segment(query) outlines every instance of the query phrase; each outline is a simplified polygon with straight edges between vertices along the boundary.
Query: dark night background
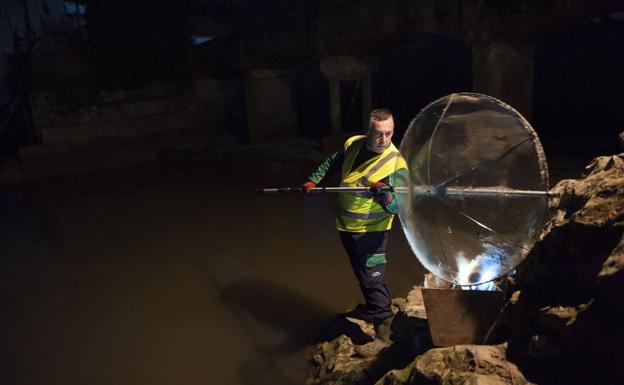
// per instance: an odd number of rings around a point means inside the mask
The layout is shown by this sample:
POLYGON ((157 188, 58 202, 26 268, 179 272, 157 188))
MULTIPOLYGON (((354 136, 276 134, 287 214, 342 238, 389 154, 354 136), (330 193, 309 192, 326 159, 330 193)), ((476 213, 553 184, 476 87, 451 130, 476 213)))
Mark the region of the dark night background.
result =
MULTIPOLYGON (((12 100, 22 92, 21 83, 31 96, 42 88, 59 97, 66 108, 77 108, 81 105, 104 103, 102 92, 141 90, 156 82, 167 83, 180 92, 202 78, 220 79, 225 101, 225 121, 218 130, 245 136, 249 118, 244 93, 246 72, 257 68, 289 69, 299 133, 316 139, 330 133, 327 83, 318 66, 325 47, 283 53, 278 47, 244 54, 233 52, 231 43, 253 33, 254 29, 270 29, 291 14, 320 12, 317 7, 332 7, 322 2, 294 1, 181 1, 174 4, 152 1, 81 1, 81 15, 74 2, 40 3, 14 0, 4 2, 3 45, 8 61, 4 64, 0 105, 6 116, 12 100), (203 44, 191 45, 193 36, 214 39, 203 44), (15 40, 24 55, 14 55, 15 40), (24 3, 30 10, 25 26, 24 3), (12 40, 9 25, 17 32, 12 40), (61 24, 60 19, 73 22, 61 24)), ((531 122, 542 139, 547 154, 592 156, 618 151, 617 136, 624 126, 618 95, 623 82, 622 63, 623 16, 617 13, 596 16, 591 12, 585 12, 592 17, 581 17, 531 37, 534 54, 534 72, 531 122)), ((469 45, 456 38, 421 34, 412 36, 393 36, 380 43, 369 38, 374 49, 342 47, 338 54, 372 54, 378 59, 372 77, 372 105, 391 107, 397 116, 400 133, 420 109, 433 100, 452 92, 473 91, 471 50, 469 45)), ((361 126, 361 98, 357 81, 343 79, 341 86, 342 130, 354 131, 361 126)), ((8 153, 37 140, 26 135, 28 128, 16 121, 4 123, 4 135, 13 137, 2 145, 8 153)), ((136 92, 134 98, 151 98, 159 95, 136 92)), ((335 7, 346 7, 350 2, 344 1, 335 7)), ((345 17, 346 25, 354 17, 345 17)))
MULTIPOLYGON (((313 167, 346 136, 361 129, 366 108, 386 106, 395 113, 397 146, 410 121, 428 103, 454 92, 483 92, 504 100, 525 114, 542 141, 551 169, 551 182, 580 175, 585 164, 596 156, 622 152, 617 133, 624 131, 624 5, 617 1, 517 1, 499 2, 268 0, 186 0, 171 2, 152 0, 108 0, 50 1, 0 0, 0 186, 0 318, 2 357, 0 384, 100 384, 301 383, 305 368, 304 357, 319 326, 332 315, 356 305, 359 294, 332 225, 333 197, 257 196, 255 187, 299 186, 313 167)), ((395 225, 389 247, 389 279, 394 295, 404 295, 425 273, 410 251, 399 225, 395 225)))

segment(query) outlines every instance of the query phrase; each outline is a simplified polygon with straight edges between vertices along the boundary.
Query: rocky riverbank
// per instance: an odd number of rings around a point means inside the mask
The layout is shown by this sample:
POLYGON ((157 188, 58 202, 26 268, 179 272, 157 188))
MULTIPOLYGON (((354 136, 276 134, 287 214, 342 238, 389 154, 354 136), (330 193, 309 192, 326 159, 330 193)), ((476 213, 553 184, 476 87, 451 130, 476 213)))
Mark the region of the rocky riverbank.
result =
POLYGON ((586 167, 584 178, 574 180, 561 180, 553 190, 557 195, 550 203, 552 213, 532 251, 518 269, 518 274, 504 282, 506 301, 491 339, 493 345, 462 345, 439 348, 432 347, 420 287, 415 287, 405 299, 395 299, 390 346, 371 358, 359 357, 353 347, 371 340, 373 331, 370 325, 354 319, 345 319, 353 326, 337 337, 317 344, 309 368, 308 385, 375 384, 513 385, 532 384, 624 384, 624 356, 621 351, 624 341, 624 309, 621 305, 624 291, 624 154, 596 158, 586 167))

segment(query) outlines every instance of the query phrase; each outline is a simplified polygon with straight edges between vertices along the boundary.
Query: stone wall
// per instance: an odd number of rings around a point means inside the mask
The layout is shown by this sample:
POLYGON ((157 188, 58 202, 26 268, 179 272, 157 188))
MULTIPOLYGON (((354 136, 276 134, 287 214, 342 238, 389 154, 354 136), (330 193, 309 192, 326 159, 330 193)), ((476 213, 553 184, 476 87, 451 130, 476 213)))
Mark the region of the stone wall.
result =
POLYGON ((124 139, 191 131, 202 134, 224 131, 227 127, 224 95, 216 81, 209 79, 195 81, 192 88, 179 91, 174 86, 163 84, 155 84, 140 97, 125 90, 100 94, 101 102, 96 104, 68 105, 62 100, 45 90, 37 92, 33 97, 33 121, 41 144, 55 144, 109 138, 120 138, 124 139))

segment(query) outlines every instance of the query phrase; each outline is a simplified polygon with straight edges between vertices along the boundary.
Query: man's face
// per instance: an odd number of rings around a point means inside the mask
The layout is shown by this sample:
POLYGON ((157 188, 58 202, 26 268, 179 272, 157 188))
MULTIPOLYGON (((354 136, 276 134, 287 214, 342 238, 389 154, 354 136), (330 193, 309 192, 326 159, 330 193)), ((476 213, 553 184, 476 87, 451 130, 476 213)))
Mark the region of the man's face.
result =
POLYGON ((367 135, 367 150, 377 153, 381 153, 387 149, 390 145, 394 130, 394 123, 392 117, 382 121, 376 120, 370 120, 369 129, 367 135))

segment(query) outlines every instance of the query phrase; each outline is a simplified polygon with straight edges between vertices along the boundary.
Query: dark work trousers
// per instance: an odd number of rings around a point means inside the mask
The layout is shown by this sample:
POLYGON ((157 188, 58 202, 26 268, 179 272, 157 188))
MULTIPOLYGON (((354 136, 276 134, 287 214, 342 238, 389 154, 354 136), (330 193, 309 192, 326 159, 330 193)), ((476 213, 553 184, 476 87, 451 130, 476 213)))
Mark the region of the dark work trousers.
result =
POLYGON ((352 269, 360 285, 361 290, 366 302, 366 306, 369 314, 376 320, 380 321, 392 315, 391 308, 391 296, 385 278, 385 263, 380 264, 371 267, 367 267, 366 261, 374 254, 385 254, 388 235, 387 231, 376 232, 358 233, 339 231, 340 237, 343 245, 350 259, 352 269))

